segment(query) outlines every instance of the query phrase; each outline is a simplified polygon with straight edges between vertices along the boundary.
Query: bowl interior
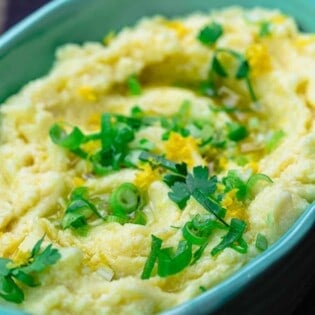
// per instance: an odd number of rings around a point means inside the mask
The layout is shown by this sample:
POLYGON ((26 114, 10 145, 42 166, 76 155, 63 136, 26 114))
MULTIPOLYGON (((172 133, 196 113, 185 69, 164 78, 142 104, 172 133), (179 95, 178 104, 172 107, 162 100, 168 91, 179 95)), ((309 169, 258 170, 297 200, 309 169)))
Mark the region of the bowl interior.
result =
MULTIPOLYGON (((315 32, 315 0, 256 0, 241 0, 237 1, 229 0, 151 0, 135 0, 131 2, 127 0, 55 0, 12 29, 0 38, 0 102, 17 91, 28 82, 45 74, 52 65, 56 48, 65 43, 71 42, 80 43, 93 40, 100 41, 106 33, 112 30, 117 30, 126 25, 131 25, 144 16, 149 16, 157 14, 169 16, 185 15, 193 11, 208 11, 213 8, 217 8, 232 5, 241 5, 247 7, 262 6, 272 8, 278 8, 295 17, 303 30, 315 32)), ((273 246, 233 276, 216 287, 193 300, 193 301, 166 313, 170 315, 181 314, 206 314, 217 309, 230 297, 247 284, 250 278, 255 277, 296 245, 303 236, 314 227, 315 217, 315 206, 308 209, 288 232, 273 246), (208 302, 210 298, 213 302, 210 306, 208 302)), ((3 310, 0 310, 0 314, 12 314, 3 310)))

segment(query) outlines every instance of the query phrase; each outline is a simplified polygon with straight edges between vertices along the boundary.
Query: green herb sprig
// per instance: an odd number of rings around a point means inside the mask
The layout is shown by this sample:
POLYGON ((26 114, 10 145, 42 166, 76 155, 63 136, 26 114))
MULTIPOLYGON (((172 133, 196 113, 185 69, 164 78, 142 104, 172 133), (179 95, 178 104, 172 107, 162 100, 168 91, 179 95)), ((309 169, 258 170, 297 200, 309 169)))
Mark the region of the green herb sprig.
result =
MULTIPOLYGON (((245 80, 250 96, 253 102, 255 102, 258 100, 250 79, 250 67, 248 62, 246 58, 241 54, 231 49, 223 48, 218 48, 214 47, 214 52, 210 66, 208 80, 201 83, 200 89, 202 93, 211 96, 217 96, 217 90, 215 81, 215 75, 224 78, 228 77, 228 72, 222 64, 220 60, 220 55, 225 54, 230 56, 234 58, 238 63, 238 67, 234 76, 238 80, 245 80)), ((223 34, 223 27, 219 24, 213 23, 210 25, 206 26, 200 30, 199 34, 197 35, 197 39, 203 44, 209 46, 213 46, 217 41, 223 34)))
POLYGON ((88 224, 88 220, 93 214, 102 219, 105 220, 105 219, 97 209, 93 203, 89 200, 87 187, 77 187, 72 191, 68 205, 65 211, 65 214, 62 220, 61 225, 63 229, 71 228, 77 232, 82 235, 86 235, 88 224))
MULTIPOLYGON (((139 110, 132 111, 131 116, 127 116, 105 113, 101 115, 100 132, 85 135, 76 125, 69 133, 66 132, 64 124, 56 123, 51 126, 49 133, 52 142, 70 151, 81 158, 90 161, 93 171, 96 175, 105 175, 111 172, 127 167, 135 167, 130 159, 135 150, 130 145, 135 138, 136 131, 142 126, 150 125, 152 121, 145 118, 139 110), (90 141, 100 141, 101 144, 99 150, 90 154, 81 147, 90 141)), ((141 149, 146 149, 143 145, 141 149)))
POLYGON ((226 210, 222 207, 214 194, 216 190, 217 180, 216 176, 209 177, 209 172, 207 168, 202 166, 194 167, 192 173, 187 173, 187 166, 185 163, 177 164, 162 157, 146 152, 140 154, 139 159, 150 163, 154 165, 159 165, 173 172, 175 174, 168 174, 164 176, 164 181, 171 189, 168 195, 169 195, 170 199, 176 203, 180 209, 184 209, 186 207, 188 200, 192 197, 209 212, 225 225, 229 225, 223 220, 226 210))
POLYGON ((41 247, 44 239, 44 235, 34 246, 27 261, 23 265, 16 266, 11 259, 4 258, 0 258, 0 297, 7 301, 19 304, 24 301, 24 292, 18 283, 21 283, 30 287, 35 287, 41 284, 35 276, 35 275, 46 269, 50 266, 55 264, 61 257, 61 256, 58 250, 52 247, 52 243, 42 250, 41 247))

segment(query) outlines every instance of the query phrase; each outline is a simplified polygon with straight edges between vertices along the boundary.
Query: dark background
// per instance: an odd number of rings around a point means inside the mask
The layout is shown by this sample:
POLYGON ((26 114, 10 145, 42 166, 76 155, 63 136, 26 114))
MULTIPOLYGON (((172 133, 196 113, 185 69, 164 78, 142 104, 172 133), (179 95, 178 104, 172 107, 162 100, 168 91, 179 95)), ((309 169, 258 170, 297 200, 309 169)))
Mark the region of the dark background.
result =
MULTIPOLYGON (((288 278, 293 274, 298 274, 296 281, 296 288, 298 292, 293 292, 287 296, 288 301, 293 298, 297 301, 292 304, 296 305, 293 310, 289 308, 285 309, 282 309, 278 307, 282 302, 275 297, 280 293, 273 290, 280 291, 283 289, 280 287, 270 288, 270 292, 265 292, 266 299, 271 299, 274 295, 274 308, 267 308, 265 314, 268 315, 280 314, 297 315, 315 315, 315 259, 313 258, 315 255, 315 232, 313 231, 301 243, 300 247, 278 264, 278 267, 273 271, 277 273, 277 268, 284 269, 286 268, 286 260, 305 260, 304 269, 299 273, 295 270, 287 270, 288 278), (304 285, 299 285, 299 277, 301 277, 300 281, 304 285), (309 250, 304 252, 303 247, 307 248, 309 250)), ((7 0, 6 14, 6 18, 4 22, 4 30, 8 29, 30 13, 46 3, 51 2, 48 0, 7 0)), ((233 309, 234 308, 226 309, 226 314, 234 314, 233 309)), ((243 304, 247 297, 240 297, 239 304, 243 304)), ((267 279, 267 278, 260 281, 272 281, 272 279, 267 279)), ((244 309, 244 314, 247 313, 244 309)))

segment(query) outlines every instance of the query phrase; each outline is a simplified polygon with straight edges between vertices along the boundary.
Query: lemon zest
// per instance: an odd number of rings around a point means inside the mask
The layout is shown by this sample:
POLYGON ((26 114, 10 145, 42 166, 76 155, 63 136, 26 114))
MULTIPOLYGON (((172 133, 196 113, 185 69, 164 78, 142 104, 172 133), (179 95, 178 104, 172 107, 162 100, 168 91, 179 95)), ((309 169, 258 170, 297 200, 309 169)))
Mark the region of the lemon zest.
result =
POLYGON ((79 96, 86 101, 93 102, 97 101, 97 97, 93 89, 89 86, 80 86, 77 91, 79 96))
POLYGON ((182 23, 178 21, 166 21, 165 24, 168 28, 170 28, 176 32, 177 36, 181 38, 185 36, 188 32, 188 30, 183 23, 182 23))
POLYGON ((90 115, 87 120, 87 124, 92 128, 95 129, 99 129, 100 127, 101 118, 99 117, 101 117, 99 113, 94 113, 90 115))
POLYGON ((287 17, 281 14, 278 14, 274 16, 271 19, 272 23, 276 24, 280 25, 278 24, 282 24, 286 21, 287 17))
POLYGON ((73 183, 74 187, 79 187, 84 185, 85 184, 85 180, 81 177, 75 176, 73 179, 73 183))
POLYGON ((248 48, 246 52, 246 56, 248 61, 251 68, 251 72, 253 76, 257 76, 257 75, 265 73, 271 70, 271 60, 270 55, 268 49, 265 45, 259 43, 255 43, 248 48))
POLYGON ((184 137, 179 134, 175 132, 171 132, 169 139, 165 143, 164 147, 165 147, 166 158, 172 161, 180 163, 181 162, 185 162, 189 166, 194 166, 194 159, 193 157, 195 152, 197 152, 197 140, 191 137, 184 137))
POLYGON ((135 178, 134 183, 139 189, 144 190, 148 189, 148 188, 152 183, 160 178, 160 176, 157 170, 152 169, 151 165, 147 164, 143 164, 145 165, 141 166, 141 170, 136 174, 135 178))
POLYGON ((246 220, 247 215, 246 217, 245 209, 244 205, 239 201, 237 200, 236 195, 237 190, 235 189, 232 190, 226 194, 221 203, 222 206, 227 209, 227 217, 232 218, 237 218, 242 220, 246 220))
POLYGON ((96 140, 94 141, 90 141, 86 143, 85 142, 82 146, 82 149, 86 152, 90 154, 94 153, 99 150, 101 146, 100 141, 101 140, 96 140))

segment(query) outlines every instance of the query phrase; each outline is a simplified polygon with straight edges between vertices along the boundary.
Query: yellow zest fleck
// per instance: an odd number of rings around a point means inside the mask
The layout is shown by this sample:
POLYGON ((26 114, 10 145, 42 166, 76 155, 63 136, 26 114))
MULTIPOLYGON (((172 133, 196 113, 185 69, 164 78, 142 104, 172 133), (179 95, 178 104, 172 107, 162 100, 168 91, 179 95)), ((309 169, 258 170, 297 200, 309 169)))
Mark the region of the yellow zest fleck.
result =
POLYGON ((224 191, 225 187, 223 184, 219 183, 218 183, 216 187, 217 187, 217 191, 221 193, 224 191))
POLYGON ((257 162, 251 162, 247 164, 246 167, 249 168, 254 172, 252 173, 258 173, 259 171, 259 166, 257 162))
POLYGON ((230 218, 237 218, 242 220, 246 220, 246 215, 244 206, 241 202, 237 200, 236 195, 237 190, 235 189, 232 190, 226 194, 221 203, 223 207, 227 209, 227 217, 230 218))
POLYGON ((108 262, 105 255, 101 253, 101 252, 97 254, 93 253, 87 249, 84 249, 84 256, 83 261, 92 271, 96 271, 97 269, 101 267, 108 266, 108 262))
POLYGON ((77 91, 80 97, 85 100, 87 101, 94 102, 97 100, 97 97, 93 89, 89 86, 80 86, 77 91))
POLYGON ((180 163, 181 162, 185 162, 189 166, 193 166, 194 162, 194 153, 197 152, 197 140, 191 137, 184 137, 178 133, 171 132, 169 139, 165 142, 165 148, 166 158, 172 161, 180 163))
POLYGON ((302 36, 298 37, 298 38, 295 42, 296 47, 299 48, 303 49, 307 47, 312 44, 315 44, 315 37, 314 35, 312 36, 302 36))
POLYGON ((99 129, 100 127, 101 117, 99 113, 92 113, 94 114, 90 115, 87 121, 87 123, 91 128, 95 129, 99 129))
POLYGON ((113 40, 115 38, 116 34, 114 31, 110 31, 103 39, 103 44, 106 46, 110 44, 113 40))
POLYGON ((60 79, 56 84, 56 88, 58 92, 62 92, 67 86, 67 80, 65 79, 60 79))
POLYGON ((286 20, 287 19, 286 16, 285 16, 281 14, 278 14, 274 16, 271 19, 272 23, 277 24, 283 24, 286 20))
POLYGON ((90 154, 94 153, 99 150, 101 146, 100 141, 101 140, 97 140, 93 141, 90 141, 86 143, 83 144, 82 147, 83 150, 90 154))
POLYGON ((180 37, 180 38, 186 35, 188 31, 184 24, 178 21, 166 21, 166 26, 176 31, 178 37, 180 37))
POLYGON ((18 248, 21 243, 25 237, 25 235, 23 238, 19 237, 17 237, 11 236, 13 237, 9 237, 6 241, 5 239, 5 244, 6 245, 2 246, 0 253, 1 251, 1 256, 10 258, 15 261, 14 256, 18 252, 18 248))
POLYGON ((134 183, 138 188, 142 190, 146 190, 151 184, 153 182, 159 179, 161 177, 160 176, 157 170, 152 169, 152 167, 148 164, 146 164, 141 167, 142 168, 141 171, 138 172, 135 177, 134 183))
POLYGON ((74 187, 79 187, 84 185, 85 184, 85 180, 81 177, 76 176, 76 177, 73 178, 73 183, 74 187))
POLYGON ((270 55, 268 49, 265 45, 258 43, 252 45, 247 49, 246 56, 250 65, 253 76, 261 74, 267 72, 272 69, 271 68, 271 62, 270 55))
POLYGON ((218 161, 218 167, 223 170, 227 169, 228 165, 228 159, 225 157, 220 157, 218 161))

